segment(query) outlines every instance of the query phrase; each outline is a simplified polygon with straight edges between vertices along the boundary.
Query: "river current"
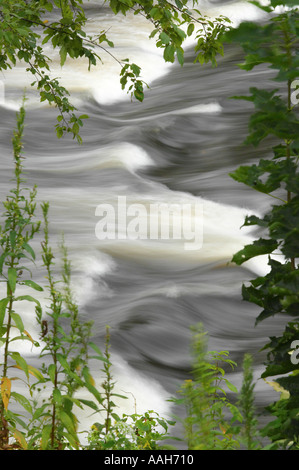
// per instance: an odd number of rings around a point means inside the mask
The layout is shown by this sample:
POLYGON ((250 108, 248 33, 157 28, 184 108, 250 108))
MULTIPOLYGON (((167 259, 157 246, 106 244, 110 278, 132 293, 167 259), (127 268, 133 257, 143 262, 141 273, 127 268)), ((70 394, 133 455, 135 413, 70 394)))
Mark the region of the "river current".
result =
MULTIPOLYGON (((70 90, 80 113, 89 114, 82 132, 83 144, 79 145, 70 138, 56 139, 54 127, 57 111, 39 103, 28 86, 29 82, 21 65, 1 75, 5 93, 0 108, 1 187, 0 194, 2 200, 9 191, 12 172, 11 143, 12 130, 15 125, 15 115, 26 85, 28 98, 24 149, 27 184, 38 184, 38 201, 49 200, 51 241, 54 249, 63 232, 73 266, 73 287, 83 320, 93 320, 93 341, 103 348, 105 325, 111 326, 111 350, 117 391, 128 396, 128 400, 119 402, 120 411, 142 411, 152 409, 170 417, 175 410, 168 400, 189 376, 190 364, 190 326, 201 322, 209 337, 209 350, 229 350, 232 359, 238 362, 238 368, 228 376, 238 386, 241 379, 240 367, 245 351, 253 355, 257 379, 261 373, 264 356, 260 351, 270 335, 279 333, 282 324, 270 321, 254 326, 258 310, 241 299, 241 283, 267 270, 266 259, 259 259, 242 268, 229 264, 233 254, 256 235, 241 228, 246 213, 253 212, 263 213, 269 203, 267 198, 234 181, 228 174, 240 165, 252 162, 270 152, 265 144, 256 149, 243 146, 251 109, 247 102, 229 99, 233 95, 246 94, 250 86, 273 87, 270 73, 263 65, 249 73, 241 71, 236 65, 242 61, 242 53, 237 47, 227 46, 217 67, 194 65, 192 47, 187 51, 185 66, 166 65, 154 44, 148 40, 149 28, 138 16, 116 17, 99 2, 89 2, 88 7, 90 32, 110 27, 109 35, 116 45, 114 53, 121 58, 129 57, 142 67, 142 78, 151 85, 142 104, 132 100, 119 86, 118 65, 110 57, 103 56, 104 64, 88 72, 86 63, 69 61, 61 71, 58 59, 53 56, 53 71, 70 90), (113 238, 100 240, 95 234, 99 218, 96 214, 97 207, 107 203, 116 210, 119 197, 129 206, 136 204, 146 208, 155 203, 198 205, 201 211, 202 247, 187 250, 183 240, 113 238)), ((248 2, 202 2, 202 8, 213 13, 220 12, 237 22, 243 19, 261 20, 263 14, 248 2)), ((259 379, 256 386, 257 403, 261 406, 269 402, 272 391, 259 379)), ((28 331, 37 331, 29 308, 24 313, 28 331)), ((96 363, 91 365, 97 383, 101 384, 100 365, 96 363)), ((79 414, 82 424, 91 420, 87 411, 79 414)), ((29 346, 25 353, 34 360, 36 354, 29 346)), ((41 297, 45 306, 48 300, 41 297)))

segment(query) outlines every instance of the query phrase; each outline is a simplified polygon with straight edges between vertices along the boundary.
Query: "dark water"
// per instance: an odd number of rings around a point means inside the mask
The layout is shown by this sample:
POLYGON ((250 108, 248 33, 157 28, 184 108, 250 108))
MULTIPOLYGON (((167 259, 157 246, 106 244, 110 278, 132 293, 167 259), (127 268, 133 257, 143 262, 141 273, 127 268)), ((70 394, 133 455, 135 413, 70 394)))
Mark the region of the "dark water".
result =
MULTIPOLYGON (((101 104, 88 94, 80 104, 79 112, 90 114, 82 133, 84 144, 80 146, 70 139, 56 140, 53 130, 55 110, 40 108, 28 109, 25 139, 27 182, 38 184, 38 199, 51 201, 51 233, 54 245, 63 230, 74 265, 74 290, 80 302, 82 318, 94 320, 94 340, 102 347, 106 324, 110 325, 116 378, 120 389, 134 395, 140 410, 150 407, 166 414, 173 411, 165 400, 177 390, 182 380, 188 377, 190 366, 190 326, 200 322, 209 334, 209 349, 228 350, 239 365, 231 378, 236 384, 240 384, 240 367, 245 351, 253 355, 258 378, 265 355, 259 351, 270 336, 281 329, 279 321, 268 321, 257 327, 253 326, 259 310, 241 300, 241 283, 256 276, 249 269, 234 267, 226 264, 243 243, 243 232, 239 230, 247 210, 263 211, 269 203, 267 199, 235 182, 228 174, 234 169, 269 153, 269 141, 256 150, 243 146, 251 108, 247 102, 229 99, 232 95, 245 94, 250 86, 272 87, 271 73, 263 67, 247 74, 236 66, 242 60, 241 50, 228 46, 216 69, 206 66, 193 65, 191 50, 184 67, 173 66, 169 73, 154 81, 142 104, 125 99, 111 104, 101 104), (119 195, 126 195, 132 201, 148 201, 154 198, 168 202, 179 196, 185 200, 196 198, 205 203, 204 242, 201 251, 187 253, 180 247, 163 243, 116 241, 109 243, 98 241, 94 233, 96 222, 95 209, 98 204, 113 200, 119 195)), ((0 119, 1 171, 1 197, 8 192, 11 166, 10 133, 15 122, 15 111, 2 107, 0 119)), ((256 390, 258 405, 267 404, 273 393, 259 380, 256 390)), ((262 260, 250 268, 259 272, 266 267, 262 260)), ((34 329, 33 320, 28 312, 28 322, 34 329)))

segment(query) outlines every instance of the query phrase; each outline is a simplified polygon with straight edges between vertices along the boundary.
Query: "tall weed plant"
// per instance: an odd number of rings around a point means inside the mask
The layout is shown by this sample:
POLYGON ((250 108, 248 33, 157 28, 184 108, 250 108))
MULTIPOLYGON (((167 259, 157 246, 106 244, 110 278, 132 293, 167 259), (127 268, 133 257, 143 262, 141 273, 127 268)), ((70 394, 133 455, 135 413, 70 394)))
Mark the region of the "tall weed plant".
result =
POLYGON ((26 187, 23 177, 23 164, 24 160, 22 139, 24 130, 25 112, 24 104, 17 115, 17 127, 13 134, 14 186, 4 203, 3 223, 0 228, 0 274, 1 278, 0 321, 1 380, 0 397, 0 449, 44 450, 87 449, 154 449, 160 446, 159 442, 165 439, 171 421, 163 419, 155 411, 149 411, 143 415, 138 414, 117 416, 113 397, 121 395, 115 394, 110 359, 110 334, 107 326, 104 355, 91 338, 92 323, 88 322, 82 323, 77 305, 71 289, 71 266, 63 239, 60 248, 62 271, 58 280, 54 268, 54 256, 49 237, 49 203, 41 203, 42 222, 37 216, 36 187, 31 190, 26 187), (76 413, 77 408, 90 409, 91 413, 97 414, 101 420, 93 425, 91 430, 86 430, 88 444, 81 444, 76 413), (38 338, 33 337, 31 332, 26 329, 22 308, 24 301, 33 306, 31 311, 40 331, 38 338), (29 342, 39 355, 40 367, 31 366, 19 351, 24 341, 29 342), (34 280, 38 267, 37 254, 32 247, 36 238, 43 238, 41 245, 41 267, 46 274, 46 286, 42 285, 34 280), (99 360, 105 378, 100 391, 95 385, 95 381, 90 372, 88 364, 90 358, 99 360), (80 398, 81 390, 88 390, 91 399, 80 398), (15 384, 21 381, 24 394, 18 393, 15 384), (38 295, 42 295, 47 304, 44 308, 38 295), (23 412, 15 411, 18 406, 23 412))

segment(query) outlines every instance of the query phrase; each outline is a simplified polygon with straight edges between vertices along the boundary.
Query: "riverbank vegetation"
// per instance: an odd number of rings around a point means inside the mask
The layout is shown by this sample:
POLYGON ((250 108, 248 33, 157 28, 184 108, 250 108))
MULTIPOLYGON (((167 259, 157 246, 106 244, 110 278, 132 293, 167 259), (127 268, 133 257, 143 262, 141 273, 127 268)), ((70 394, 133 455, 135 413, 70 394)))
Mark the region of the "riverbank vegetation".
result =
MULTIPOLYGON (((299 383, 297 351, 299 340, 298 308, 299 304, 298 264, 299 230, 298 166, 299 146, 298 103, 297 96, 299 15, 293 1, 272 0, 263 8, 269 15, 269 20, 262 24, 245 22, 236 28, 228 29, 223 18, 207 26, 205 36, 196 37, 196 61, 215 63, 216 54, 223 51, 223 43, 233 42, 243 47, 245 59, 241 67, 246 70, 266 64, 275 72, 273 89, 250 88, 248 96, 235 97, 249 101, 255 108, 249 120, 249 134, 245 145, 257 146, 266 138, 272 151, 250 166, 240 166, 231 176, 236 180, 268 196, 275 202, 263 216, 247 216, 244 222, 245 226, 257 225, 263 236, 234 255, 232 261, 238 265, 257 256, 268 255, 269 273, 254 279, 242 287, 243 299, 259 306, 262 310, 255 322, 268 321, 278 315, 286 320, 285 329, 279 337, 271 337, 265 347, 267 361, 262 376, 278 392, 278 399, 263 411, 268 417, 266 425, 261 425, 255 407, 252 357, 245 353, 243 365, 243 381, 239 391, 228 379, 227 372, 239 366, 230 359, 228 351, 207 351, 207 334, 199 324, 193 327, 191 351, 193 360, 192 372, 172 400, 185 409, 182 439, 175 448, 186 447, 191 450, 274 449, 299 450, 299 383), (282 12, 276 8, 287 6, 282 12)), ((24 179, 25 160, 22 143, 26 114, 24 104, 18 114, 12 141, 14 164, 14 176, 11 190, 3 204, 0 232, 0 338, 1 360, 0 417, 0 448, 30 450, 120 450, 167 449, 175 420, 159 416, 153 409, 143 414, 118 415, 114 399, 127 399, 116 394, 110 355, 110 328, 106 328, 106 340, 103 352, 92 340, 92 323, 83 321, 71 289, 71 264, 63 238, 57 256, 54 252, 49 235, 50 214, 48 202, 37 205, 37 187, 28 188, 24 179), (78 432, 77 411, 83 408, 94 414, 95 420, 91 428, 78 432), (98 361, 104 379, 101 388, 97 387, 89 366, 90 359, 98 361), (24 305, 29 306, 38 328, 32 331, 28 328, 23 313, 24 305), (31 365, 22 351, 27 344, 39 358, 39 366, 31 365), (57 275, 57 258, 61 261, 61 273, 57 275), (37 282, 42 271, 46 284, 37 282), (19 382, 26 393, 18 393, 19 382), (87 391, 91 399, 86 399, 82 392, 87 391), (40 248, 34 248, 41 238, 40 248)), ((74 59, 84 53, 91 65, 97 56, 85 47, 86 38, 81 29, 85 21, 80 1, 64 2, 60 21, 47 26, 47 19, 41 24, 40 12, 52 11, 53 3, 46 1, 19 2, 20 10, 11 15, 14 2, 1 3, 3 49, 0 68, 12 66, 21 58, 28 63, 28 71, 38 77, 36 84, 42 98, 54 103, 59 109, 57 132, 58 137, 69 131, 80 141, 79 130, 86 115, 76 117, 67 97, 67 91, 45 75, 48 63, 37 43, 38 36, 31 28, 36 24, 42 29, 45 39, 60 48, 61 64, 69 54, 74 59), (10 44, 12 31, 18 32, 10 44)), ((176 59, 182 64, 183 24, 187 23, 187 35, 192 34, 197 23, 183 2, 170 3, 159 1, 156 6, 142 2, 140 9, 156 27, 152 35, 158 35, 157 46, 162 48, 165 60, 172 62, 176 59)), ((131 91, 136 99, 142 100, 138 67, 126 61, 120 73, 121 85, 125 87, 131 79, 131 91)), ((110 2, 113 12, 125 14, 133 6, 128 2, 110 2)), ((98 45, 109 41, 104 32, 97 39, 98 45)))

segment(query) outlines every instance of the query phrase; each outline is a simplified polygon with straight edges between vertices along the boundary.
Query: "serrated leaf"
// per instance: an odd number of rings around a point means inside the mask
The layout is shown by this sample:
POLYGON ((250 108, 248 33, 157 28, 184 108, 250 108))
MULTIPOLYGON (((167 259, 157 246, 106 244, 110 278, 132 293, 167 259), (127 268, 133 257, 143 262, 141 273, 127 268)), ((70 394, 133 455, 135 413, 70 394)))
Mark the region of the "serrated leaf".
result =
POLYGON ((270 239, 261 239, 254 241, 251 245, 247 245, 241 250, 233 256, 232 261, 238 265, 240 265, 252 258, 258 256, 272 253, 278 247, 278 243, 274 240, 270 239))

